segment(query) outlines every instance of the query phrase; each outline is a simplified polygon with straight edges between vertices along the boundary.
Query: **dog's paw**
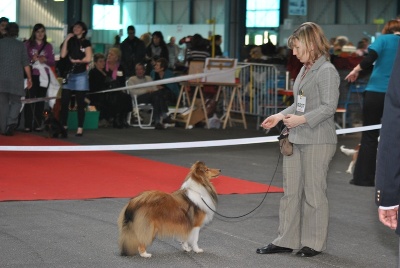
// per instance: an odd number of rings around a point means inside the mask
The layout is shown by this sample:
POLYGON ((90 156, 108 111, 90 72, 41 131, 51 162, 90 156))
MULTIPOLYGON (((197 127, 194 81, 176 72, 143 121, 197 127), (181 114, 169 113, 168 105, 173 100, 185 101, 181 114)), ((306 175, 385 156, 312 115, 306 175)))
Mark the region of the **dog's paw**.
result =
POLYGON ((201 253, 204 252, 203 249, 202 249, 197 246, 195 247, 193 247, 193 251, 197 253, 201 253))
POLYGON ((140 256, 145 258, 149 258, 153 255, 149 253, 147 253, 146 251, 142 253, 140 253, 140 256))
POLYGON ((187 252, 190 252, 192 249, 188 244, 187 242, 183 242, 182 245, 183 250, 187 252))

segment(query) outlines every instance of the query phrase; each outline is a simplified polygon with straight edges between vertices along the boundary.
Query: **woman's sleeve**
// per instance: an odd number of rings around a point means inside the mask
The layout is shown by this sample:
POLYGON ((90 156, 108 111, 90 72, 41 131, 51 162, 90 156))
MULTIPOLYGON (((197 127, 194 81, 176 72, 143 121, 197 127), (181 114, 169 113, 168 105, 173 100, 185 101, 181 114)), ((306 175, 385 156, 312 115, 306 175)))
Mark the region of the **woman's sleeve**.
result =
POLYGON ((45 48, 45 53, 47 61, 46 64, 49 66, 55 66, 55 60, 53 46, 50 44, 48 42, 45 48))

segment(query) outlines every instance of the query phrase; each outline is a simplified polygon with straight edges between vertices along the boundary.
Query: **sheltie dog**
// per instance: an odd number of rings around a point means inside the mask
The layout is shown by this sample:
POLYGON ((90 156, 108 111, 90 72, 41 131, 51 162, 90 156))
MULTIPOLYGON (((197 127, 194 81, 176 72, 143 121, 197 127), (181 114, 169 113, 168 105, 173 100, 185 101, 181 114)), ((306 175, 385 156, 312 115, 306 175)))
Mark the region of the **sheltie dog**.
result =
POLYGON ((204 252, 197 244, 198 241, 200 228, 212 220, 217 203, 217 194, 215 189, 210 180, 217 177, 222 172, 218 169, 212 169, 207 167, 204 162, 199 161, 192 165, 190 171, 180 189, 171 194, 159 191, 146 191, 131 199, 121 212, 118 219, 120 255, 125 256, 130 256, 139 253, 141 257, 149 258, 152 255, 146 251, 146 248, 151 245, 155 237, 170 237, 175 238, 182 242, 182 246, 183 250, 188 252, 192 250, 197 253, 204 252))
POLYGON ((360 144, 359 144, 354 148, 356 149, 349 149, 342 145, 340 148, 342 152, 348 156, 351 156, 352 158, 352 159, 349 165, 347 171, 346 169, 346 173, 352 174, 353 173, 353 169, 355 164, 357 160, 359 148, 360 148, 360 144))

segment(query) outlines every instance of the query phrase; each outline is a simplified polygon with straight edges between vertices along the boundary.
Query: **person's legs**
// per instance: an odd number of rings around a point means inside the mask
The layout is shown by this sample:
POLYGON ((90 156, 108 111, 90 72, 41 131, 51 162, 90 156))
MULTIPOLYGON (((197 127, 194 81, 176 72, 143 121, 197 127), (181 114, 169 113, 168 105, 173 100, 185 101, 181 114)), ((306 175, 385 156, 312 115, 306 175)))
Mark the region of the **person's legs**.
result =
POLYGON ((9 93, 6 93, 0 92, 0 133, 3 134, 5 133, 7 124, 7 119, 9 107, 9 93))
POLYGON ((301 206, 303 197, 303 191, 304 179, 302 176, 302 171, 300 166, 301 152, 298 145, 293 144, 293 155, 283 157, 283 180, 284 196, 280 199, 279 218, 279 224, 278 237, 271 243, 277 246, 294 249, 299 248, 301 244, 300 229, 300 220, 302 208, 301 206))
POLYGON ((315 145, 303 145, 302 148, 303 156, 301 160, 302 162, 302 170, 304 174, 304 192, 303 209, 301 227, 301 244, 317 251, 322 251, 326 249, 326 244, 328 229, 329 212, 328 201, 326 194, 327 186, 326 180, 329 167, 329 165, 336 150, 336 144, 319 144, 315 145))
MULTIPOLYGON (((361 144, 354 170, 352 184, 363 186, 375 186, 376 157, 378 145, 379 130, 368 131, 362 132, 361 144)), ((385 93, 368 92, 367 90, 364 97, 363 112, 363 125, 366 126, 380 124, 383 112, 385 93)))
POLYGON ((86 92, 84 91, 76 91, 73 93, 75 93, 77 104, 77 108, 78 124, 78 128, 83 128, 85 116, 85 100, 86 92))
POLYGON ((67 128, 68 117, 70 100, 72 95, 71 90, 67 89, 62 89, 61 100, 60 122, 64 127, 65 128, 67 128))
POLYGON ((144 94, 139 96, 138 97, 137 99, 138 103, 150 103, 153 107, 153 116, 155 123, 160 123, 162 112, 162 96, 160 92, 161 91, 154 91, 156 92, 148 93, 144 94))
MULTIPOLYGON (((34 115, 36 107, 36 103, 34 103, 28 104, 28 103, 24 105, 24 125, 26 130, 32 130, 34 127, 34 115)), ((30 89, 26 89, 26 93, 25 98, 28 99, 36 98, 37 96, 38 89, 39 85, 39 76, 32 76, 32 86, 30 89)))

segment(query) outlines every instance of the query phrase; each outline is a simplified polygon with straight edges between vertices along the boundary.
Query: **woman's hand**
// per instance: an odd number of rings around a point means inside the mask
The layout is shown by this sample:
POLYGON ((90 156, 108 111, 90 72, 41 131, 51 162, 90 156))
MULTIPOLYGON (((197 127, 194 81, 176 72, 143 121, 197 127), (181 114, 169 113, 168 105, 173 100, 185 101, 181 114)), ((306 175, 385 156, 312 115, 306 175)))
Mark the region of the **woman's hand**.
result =
POLYGON ((359 72, 363 69, 361 69, 360 65, 357 65, 345 78, 348 82, 352 82, 356 81, 359 75, 359 72))
POLYGON ((37 58, 38 61, 39 59, 39 62, 43 64, 43 63, 47 62, 47 60, 45 56, 41 55, 40 54, 37 58))
POLYGON ((304 116, 302 115, 300 116, 292 114, 288 114, 283 120, 283 122, 288 129, 294 128, 302 124, 306 123, 306 120, 304 116))
POLYGON ((268 117, 262 122, 261 127, 263 127, 265 129, 270 129, 275 126, 276 126, 276 124, 284 118, 284 115, 280 113, 279 113, 272 115, 268 117))

